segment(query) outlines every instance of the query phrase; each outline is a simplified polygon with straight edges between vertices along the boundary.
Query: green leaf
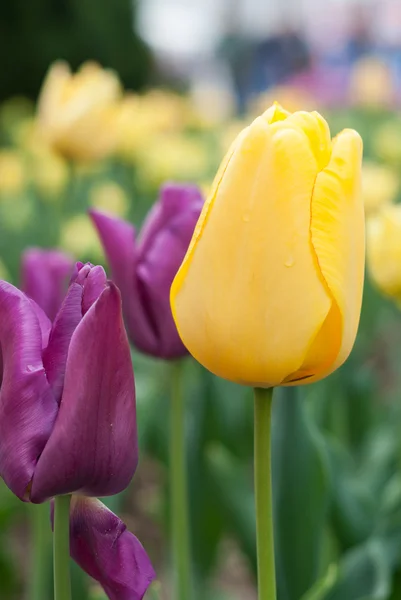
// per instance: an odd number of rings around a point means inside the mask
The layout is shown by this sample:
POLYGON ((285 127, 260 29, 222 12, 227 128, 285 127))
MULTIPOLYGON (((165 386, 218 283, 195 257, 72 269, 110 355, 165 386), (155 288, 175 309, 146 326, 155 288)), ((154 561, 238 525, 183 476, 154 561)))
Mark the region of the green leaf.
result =
POLYGON ((378 503, 373 493, 358 474, 351 457, 343 445, 337 439, 327 438, 326 443, 327 453, 329 458, 331 481, 331 490, 332 494, 330 514, 335 534, 343 550, 348 549, 365 541, 372 533, 377 523, 378 511, 378 503))
POLYGON ((327 596, 325 600, 388 600, 391 590, 391 584, 392 574, 388 563, 385 544, 379 539, 372 538, 365 543, 351 550, 345 554, 339 565, 339 573, 338 582, 327 596))
POLYGON ((307 417, 300 390, 296 388, 284 388, 276 390, 273 411, 273 437, 272 442, 275 533, 276 567, 280 600, 299 600, 311 587, 319 576, 323 539, 327 514, 329 485, 324 451, 319 437, 307 417))
POLYGON ((329 567, 325 576, 314 584, 312 588, 303 596, 301 600, 324 600, 327 594, 332 588, 337 580, 338 574, 338 569, 336 565, 332 563, 329 567))
POLYGON ((256 537, 254 497, 251 478, 248 467, 230 454, 222 445, 217 443, 210 445, 207 451, 208 466, 216 489, 218 501, 221 504, 226 528, 237 540, 241 548, 250 560, 256 574, 256 537))

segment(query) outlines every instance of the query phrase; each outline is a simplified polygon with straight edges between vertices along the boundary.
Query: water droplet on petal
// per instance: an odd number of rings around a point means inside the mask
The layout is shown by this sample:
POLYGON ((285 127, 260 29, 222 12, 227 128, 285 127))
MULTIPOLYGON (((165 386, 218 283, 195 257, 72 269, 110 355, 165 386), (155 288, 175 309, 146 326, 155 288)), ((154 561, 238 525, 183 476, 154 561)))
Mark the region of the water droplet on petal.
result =
POLYGON ((293 266, 295 262, 293 256, 288 256, 284 264, 285 266, 289 268, 293 266))

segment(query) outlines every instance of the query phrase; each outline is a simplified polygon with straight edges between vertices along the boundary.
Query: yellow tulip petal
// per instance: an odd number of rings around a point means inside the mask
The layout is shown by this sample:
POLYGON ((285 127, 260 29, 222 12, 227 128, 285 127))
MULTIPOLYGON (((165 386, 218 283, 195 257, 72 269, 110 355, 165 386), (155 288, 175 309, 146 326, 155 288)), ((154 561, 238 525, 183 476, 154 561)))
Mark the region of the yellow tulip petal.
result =
POLYGON ((325 335, 321 335, 319 344, 311 349, 312 355, 306 357, 305 362, 312 369, 313 359, 320 365, 319 348, 327 357, 326 365, 321 365, 320 371, 314 379, 318 379, 333 371, 341 365, 350 353, 356 334, 359 320, 362 297, 364 270, 364 222, 363 205, 360 192, 360 177, 362 153, 362 140, 354 130, 344 130, 333 142, 333 150, 329 164, 317 177, 312 198, 311 211, 311 240, 322 277, 337 307, 332 310, 325 335), (331 363, 330 353, 334 359, 331 363))
POLYGON ((268 124, 272 124, 276 122, 282 121, 288 118, 291 113, 285 110, 278 102, 274 102, 272 106, 265 111, 260 118, 264 120, 268 124))
POLYGON ((296 127, 275 128, 260 117, 245 131, 228 156, 215 182, 213 191, 205 207, 186 257, 172 287, 171 294, 173 313, 183 342, 198 361, 218 375, 231 380, 252 385, 276 385, 298 370, 305 361, 305 354, 319 334, 332 306, 332 299, 316 266, 316 259, 310 245, 311 195, 318 171, 316 160, 305 134, 296 127))
POLYGON ((286 125, 299 127, 304 132, 308 139, 317 162, 319 170, 325 169, 330 159, 332 148, 332 144, 329 126, 319 113, 315 112, 309 113, 302 110, 291 115, 287 120, 286 125))

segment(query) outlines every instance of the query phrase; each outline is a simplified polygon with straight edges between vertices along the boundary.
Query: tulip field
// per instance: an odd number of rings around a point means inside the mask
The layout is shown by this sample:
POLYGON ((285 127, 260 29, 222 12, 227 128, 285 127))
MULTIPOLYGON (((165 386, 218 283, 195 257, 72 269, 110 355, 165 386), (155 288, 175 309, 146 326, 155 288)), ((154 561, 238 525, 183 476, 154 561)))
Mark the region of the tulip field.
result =
POLYGON ((156 87, 139 94, 124 90, 117 74, 89 62, 74 74, 65 62, 51 65, 36 103, 18 96, 0 104, 0 600, 401 600, 401 116, 375 97, 329 107, 294 88, 271 89, 255 101, 243 115, 213 113, 213 103, 199 106, 190 95, 156 87))

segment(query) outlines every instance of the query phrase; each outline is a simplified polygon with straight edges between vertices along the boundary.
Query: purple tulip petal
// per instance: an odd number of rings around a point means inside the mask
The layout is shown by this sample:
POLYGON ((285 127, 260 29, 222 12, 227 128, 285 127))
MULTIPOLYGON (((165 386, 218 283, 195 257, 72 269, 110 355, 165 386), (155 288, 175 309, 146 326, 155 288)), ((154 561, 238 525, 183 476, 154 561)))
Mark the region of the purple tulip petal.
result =
POLYGON ((156 576, 148 556, 137 538, 127 530, 126 525, 113 513, 98 500, 74 496, 71 503, 70 526, 70 536, 71 556, 83 570, 100 583, 110 600, 142 600, 148 588, 156 576))
POLYGON ((104 496, 118 493, 128 485, 136 468, 138 456, 135 405, 135 387, 129 346, 122 320, 120 293, 113 283, 109 282, 108 286, 82 319, 71 338, 67 361, 63 393, 58 416, 51 436, 39 460, 33 479, 31 497, 34 502, 41 502, 50 497, 79 491, 87 495, 104 496))
POLYGON ((29 298, 31 306, 35 313, 38 320, 41 331, 42 339, 42 348, 45 349, 48 344, 50 332, 52 327, 52 323, 43 310, 37 305, 35 301, 29 298))
POLYGON ((25 499, 38 459, 50 436, 57 413, 57 406, 47 380, 42 361, 42 333, 35 309, 31 301, 21 292, 9 283, 0 280, 0 351, 2 364, 0 398, 0 475, 12 491, 21 499, 25 499))
POLYGON ((67 359, 71 338, 75 330, 82 318, 82 309, 83 287, 76 283, 72 283, 69 288, 68 292, 55 320, 51 331, 48 345, 43 354, 43 363, 46 370, 47 378, 56 399, 59 404, 62 396, 67 359))
MULTIPOLYGON (((189 235, 188 244, 192 236, 193 230, 203 205, 203 199, 200 191, 197 186, 189 184, 181 184, 167 183, 161 189, 159 202, 155 203, 148 215, 142 227, 138 241, 138 249, 141 256, 144 256, 154 242, 154 238, 160 231, 164 229, 169 222, 178 216, 185 213, 196 207, 197 212, 197 216, 189 235)), ((183 256, 181 256, 180 264, 182 262, 183 256)))
POLYGON ((201 209, 201 204, 196 202, 184 212, 176 214, 154 237, 145 254, 141 254, 141 258, 137 268, 137 277, 144 290, 143 294, 147 299, 148 314, 151 313, 158 340, 158 357, 171 359, 186 355, 187 351, 178 334, 171 311, 170 300, 170 289, 174 278, 180 266, 189 244, 201 209))
POLYGON ((84 283, 84 293, 82 303, 82 314, 84 315, 99 297, 105 288, 107 283, 107 279, 106 274, 102 266, 94 266, 88 274, 86 279, 84 283))
POLYGON ((92 210, 90 215, 101 239, 111 270, 113 279, 121 291, 123 302, 124 313, 130 337, 138 348, 151 354, 157 352, 158 342, 156 334, 148 317, 146 303, 142 301, 141 291, 138 287, 136 275, 137 254, 135 244, 135 230, 132 225, 120 219, 92 210))
POLYGON ((50 319, 53 320, 61 304, 67 289, 68 279, 72 271, 74 262, 71 257, 61 252, 54 250, 48 250, 37 248, 30 248, 24 254, 22 258, 22 288, 26 294, 36 302, 45 312, 50 319))

